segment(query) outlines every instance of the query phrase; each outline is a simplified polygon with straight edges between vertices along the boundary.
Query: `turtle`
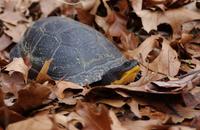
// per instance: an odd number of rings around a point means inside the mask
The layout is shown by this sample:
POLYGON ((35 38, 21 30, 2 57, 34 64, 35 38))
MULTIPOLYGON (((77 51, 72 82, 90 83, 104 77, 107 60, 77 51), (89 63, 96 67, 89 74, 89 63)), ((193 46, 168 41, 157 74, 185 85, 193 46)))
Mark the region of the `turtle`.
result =
POLYGON ((74 20, 70 18, 58 16, 50 16, 52 17, 42 18, 36 21, 27 29, 19 43, 11 49, 10 56, 12 60, 15 57, 23 57, 29 54, 30 61, 32 65, 30 72, 30 77, 34 78, 38 74, 46 60, 52 59, 52 61, 48 71, 48 75, 54 80, 58 80, 62 79, 83 85, 85 85, 100 81, 105 81, 110 77, 114 77, 111 81, 118 79, 119 75, 122 75, 123 70, 127 72, 127 68, 131 68, 137 65, 136 60, 128 61, 115 45, 102 34, 100 32, 89 26, 74 20), (121 74, 117 71, 120 70, 121 74))

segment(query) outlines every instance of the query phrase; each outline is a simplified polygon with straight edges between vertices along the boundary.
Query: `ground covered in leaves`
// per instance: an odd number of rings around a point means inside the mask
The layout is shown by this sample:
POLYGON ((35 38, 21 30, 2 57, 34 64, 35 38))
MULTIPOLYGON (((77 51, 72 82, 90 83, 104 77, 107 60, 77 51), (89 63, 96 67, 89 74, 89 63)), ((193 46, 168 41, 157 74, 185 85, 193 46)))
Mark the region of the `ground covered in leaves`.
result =
POLYGON ((0 64, 1 68, 0 79, 0 130, 86 130, 193 130, 200 130, 200 2, 193 0, 79 0, 0 0, 0 64), (89 87, 91 86, 80 86, 71 82, 61 81, 53 81, 48 77, 47 72, 50 61, 46 61, 36 80, 29 80, 27 76, 30 65, 27 59, 17 58, 12 61, 9 58, 9 51, 22 37, 24 32, 33 22, 42 17, 55 16, 67 16, 90 26, 102 33, 115 44, 128 59, 137 59, 140 65, 141 72, 141 76, 137 81, 133 81, 127 85, 112 85, 89 87))

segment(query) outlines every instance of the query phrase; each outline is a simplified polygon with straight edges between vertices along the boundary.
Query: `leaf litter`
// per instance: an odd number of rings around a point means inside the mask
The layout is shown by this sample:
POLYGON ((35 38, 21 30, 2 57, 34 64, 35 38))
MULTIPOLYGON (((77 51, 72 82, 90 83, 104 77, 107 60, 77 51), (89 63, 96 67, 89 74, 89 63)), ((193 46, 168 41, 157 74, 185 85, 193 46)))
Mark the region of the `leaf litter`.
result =
POLYGON ((0 64, 1 68, 0 79, 0 129, 13 130, 63 130, 67 129, 72 130, 141 130, 149 130, 153 129, 158 130, 174 130, 178 129, 183 130, 200 130, 200 124, 200 25, 199 1, 190 0, 164 0, 160 1, 152 0, 79 0, 20 0, 16 1, 10 0, 4 0, 0 2, 0 64), (41 17, 55 16, 67 16, 79 21, 96 29, 102 33, 117 46, 124 55, 129 59, 136 59, 139 63, 141 73, 140 78, 125 85, 84 86, 79 85, 71 82, 59 80, 55 81, 48 76, 47 71, 51 62, 47 60, 35 81, 28 79, 29 70, 31 66, 27 58, 16 58, 9 62, 9 51, 22 37, 26 29, 35 21, 41 17))

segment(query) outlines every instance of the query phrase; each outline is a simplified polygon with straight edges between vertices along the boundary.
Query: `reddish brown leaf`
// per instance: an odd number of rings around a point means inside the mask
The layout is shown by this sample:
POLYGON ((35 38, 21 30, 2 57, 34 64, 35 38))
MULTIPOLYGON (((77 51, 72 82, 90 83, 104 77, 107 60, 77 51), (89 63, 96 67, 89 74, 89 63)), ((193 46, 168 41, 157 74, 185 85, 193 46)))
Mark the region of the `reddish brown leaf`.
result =
POLYGON ((0 90, 0 107, 4 106, 4 94, 1 88, 0 90))
POLYGON ((49 96, 51 92, 49 88, 48 89, 48 85, 43 85, 36 83, 31 83, 26 86, 26 88, 22 89, 18 92, 18 98, 16 102, 12 107, 11 105, 11 109, 18 112, 24 112, 28 110, 31 110, 40 106, 44 104, 44 102, 49 100, 49 96))
POLYGON ((6 107, 0 107, 0 126, 5 127, 9 124, 12 123, 23 120, 24 119, 26 118, 24 117, 18 113, 9 109, 6 107))
POLYGON ((80 8, 76 8, 77 11, 77 15, 78 19, 80 22, 91 26, 93 24, 94 20, 94 16, 89 13, 89 12, 84 10, 80 8))
POLYGON ((77 105, 76 110, 76 111, 84 120, 84 124, 85 122, 83 130, 111 130, 111 126, 112 122, 109 116, 109 111, 104 107, 106 106, 101 105, 97 107, 95 104, 79 102, 77 105))

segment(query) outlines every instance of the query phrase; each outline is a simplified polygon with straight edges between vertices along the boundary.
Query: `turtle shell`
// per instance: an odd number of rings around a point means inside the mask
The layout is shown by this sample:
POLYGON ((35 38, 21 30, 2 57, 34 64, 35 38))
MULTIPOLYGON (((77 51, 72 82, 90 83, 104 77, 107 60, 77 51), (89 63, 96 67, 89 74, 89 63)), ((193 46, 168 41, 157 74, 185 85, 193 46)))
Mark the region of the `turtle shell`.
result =
POLYGON ((11 58, 16 57, 24 56, 29 54, 32 65, 31 71, 30 73, 32 78, 39 72, 43 65, 46 60, 53 59, 49 69, 48 73, 52 78, 56 80, 61 79, 67 80, 84 85, 100 80, 105 73, 111 69, 117 67, 121 65, 127 61, 125 58, 115 46, 100 33, 94 29, 88 26, 75 21, 69 18, 55 17, 47 17, 49 18, 44 18, 37 21, 29 28, 28 28, 19 44, 10 51, 11 58))

